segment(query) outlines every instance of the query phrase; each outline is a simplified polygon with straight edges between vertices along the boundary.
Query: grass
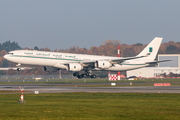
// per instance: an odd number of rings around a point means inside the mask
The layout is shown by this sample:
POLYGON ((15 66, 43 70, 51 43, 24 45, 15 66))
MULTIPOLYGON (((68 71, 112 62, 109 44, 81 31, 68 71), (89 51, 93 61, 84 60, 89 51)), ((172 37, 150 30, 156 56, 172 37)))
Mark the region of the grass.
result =
POLYGON ((56 93, 52 94, 37 94, 39 95, 31 94, 23 94, 27 104, 17 104, 20 94, 0 94, 0 120, 13 120, 15 119, 20 120, 57 120, 55 119, 64 120, 122 120, 134 119, 143 120, 147 119, 152 120, 156 120, 160 119, 167 120, 180 120, 180 94, 151 94, 129 93, 56 93))

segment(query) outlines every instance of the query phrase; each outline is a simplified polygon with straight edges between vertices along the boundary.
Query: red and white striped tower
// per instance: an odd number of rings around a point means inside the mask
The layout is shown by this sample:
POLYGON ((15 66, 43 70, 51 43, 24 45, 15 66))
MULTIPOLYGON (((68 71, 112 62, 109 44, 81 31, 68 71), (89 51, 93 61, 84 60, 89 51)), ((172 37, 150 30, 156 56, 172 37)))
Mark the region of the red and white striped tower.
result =
MULTIPOLYGON (((117 75, 118 80, 120 80, 120 70, 119 72, 118 70, 117 75)), ((119 44, 118 47, 118 57, 120 57, 120 53, 119 44)))
POLYGON ((110 78, 111 76, 110 75, 110 70, 108 73, 108 80, 112 79, 110 78))

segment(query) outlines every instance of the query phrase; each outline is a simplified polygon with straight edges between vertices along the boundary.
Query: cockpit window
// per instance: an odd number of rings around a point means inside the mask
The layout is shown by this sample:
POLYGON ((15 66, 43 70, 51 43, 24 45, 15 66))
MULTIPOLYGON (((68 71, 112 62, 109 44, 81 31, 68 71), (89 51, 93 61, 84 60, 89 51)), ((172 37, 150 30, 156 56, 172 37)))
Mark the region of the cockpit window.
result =
POLYGON ((7 53, 12 55, 14 54, 12 53, 7 53))

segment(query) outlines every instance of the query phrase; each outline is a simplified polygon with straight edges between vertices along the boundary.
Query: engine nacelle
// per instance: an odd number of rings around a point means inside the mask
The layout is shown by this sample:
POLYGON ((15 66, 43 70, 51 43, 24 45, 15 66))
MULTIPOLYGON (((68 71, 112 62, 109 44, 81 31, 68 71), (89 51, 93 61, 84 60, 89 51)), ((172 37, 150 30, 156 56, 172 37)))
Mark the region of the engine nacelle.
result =
POLYGON ((98 68, 103 69, 107 69, 111 67, 112 67, 112 63, 111 63, 108 61, 96 61, 95 65, 96 64, 95 66, 98 68))
POLYGON ((55 72, 59 71, 59 69, 54 67, 44 67, 44 71, 49 72, 55 72))
POLYGON ((81 64, 77 63, 69 63, 68 68, 69 71, 80 71, 84 68, 83 67, 81 64))
POLYGON ((17 68, 17 71, 21 71, 21 68, 17 68))

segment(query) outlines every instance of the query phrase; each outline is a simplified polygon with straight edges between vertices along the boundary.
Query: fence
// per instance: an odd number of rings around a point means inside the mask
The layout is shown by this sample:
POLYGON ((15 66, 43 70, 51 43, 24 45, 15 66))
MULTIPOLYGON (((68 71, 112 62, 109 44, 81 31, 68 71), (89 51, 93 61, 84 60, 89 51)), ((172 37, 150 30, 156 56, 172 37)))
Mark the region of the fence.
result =
MULTIPOLYGON (((37 78, 46 79, 59 79, 60 77, 59 75, 0 75, 0 79, 15 79, 13 78, 18 79, 16 78, 21 79, 33 79, 37 78)), ((71 75, 62 75, 61 74, 61 78, 66 78, 73 79, 75 78, 71 75)))

